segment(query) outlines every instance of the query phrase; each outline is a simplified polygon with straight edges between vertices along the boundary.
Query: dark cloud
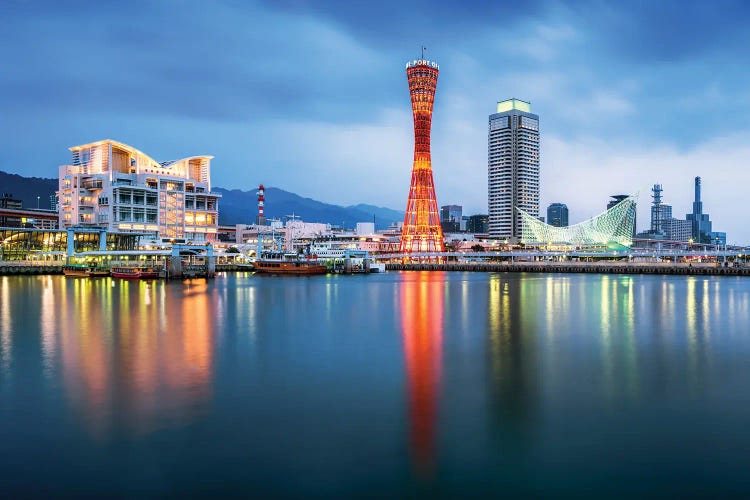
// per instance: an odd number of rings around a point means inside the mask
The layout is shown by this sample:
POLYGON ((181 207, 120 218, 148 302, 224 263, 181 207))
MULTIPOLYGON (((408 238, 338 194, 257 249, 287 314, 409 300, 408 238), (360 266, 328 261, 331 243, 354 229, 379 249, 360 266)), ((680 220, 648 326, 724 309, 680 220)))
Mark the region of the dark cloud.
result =
POLYGON ((486 120, 496 100, 512 96, 529 99, 542 118, 544 136, 573 142, 587 137, 637 147, 690 149, 699 143, 747 128, 745 117, 750 111, 750 74, 744 63, 749 34, 745 30, 750 5, 745 2, 648 2, 552 1, 408 2, 220 1, 41 2, 6 0, 0 3, 0 127, 6 170, 35 175, 54 175, 54 166, 67 160, 67 146, 107 137, 126 141, 161 159, 196 153, 217 154, 216 177, 223 183, 239 180, 234 169, 255 169, 280 185, 286 178, 311 187, 304 195, 327 197, 341 187, 321 187, 314 172, 347 172, 349 194, 364 193, 361 201, 397 205, 366 195, 370 166, 392 174, 402 152, 409 159, 409 102, 402 62, 417 55, 423 43, 442 66, 433 126, 437 168, 447 168, 440 182, 452 189, 466 180, 449 172, 472 168, 477 184, 453 192, 483 191, 486 120))
POLYGON ((572 4, 571 9, 584 27, 593 33, 604 47, 609 47, 617 55, 639 63, 669 63, 703 56, 729 50, 736 56, 748 44, 747 22, 750 17, 750 3, 742 0, 722 0, 714 2, 696 2, 635 0, 619 2, 572 4))
POLYGON ((318 2, 302 0, 263 0, 262 4, 267 8, 289 13, 315 16, 340 26, 353 36, 374 46, 404 49, 410 48, 418 53, 421 43, 443 45, 465 38, 466 34, 481 30, 491 29, 502 30, 511 23, 529 19, 539 14, 553 2, 541 0, 524 1, 521 8, 512 2, 493 0, 476 0, 469 3, 422 0, 408 2, 393 0, 375 2, 347 1, 318 2))

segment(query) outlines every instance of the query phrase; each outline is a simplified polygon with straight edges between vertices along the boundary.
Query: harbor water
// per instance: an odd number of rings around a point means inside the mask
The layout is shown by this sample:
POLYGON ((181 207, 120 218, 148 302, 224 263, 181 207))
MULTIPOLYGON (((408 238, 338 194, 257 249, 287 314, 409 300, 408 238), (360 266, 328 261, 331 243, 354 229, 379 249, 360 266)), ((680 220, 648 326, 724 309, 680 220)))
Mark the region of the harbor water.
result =
POLYGON ((506 273, 390 272, 365 276, 273 277, 219 273, 215 279, 175 282, 28 276, 0 276, 0 491, 12 496, 136 496, 245 494, 249 496, 414 496, 527 495, 632 496, 647 493, 675 496, 740 494, 750 492, 750 278, 722 276, 662 276, 506 273))

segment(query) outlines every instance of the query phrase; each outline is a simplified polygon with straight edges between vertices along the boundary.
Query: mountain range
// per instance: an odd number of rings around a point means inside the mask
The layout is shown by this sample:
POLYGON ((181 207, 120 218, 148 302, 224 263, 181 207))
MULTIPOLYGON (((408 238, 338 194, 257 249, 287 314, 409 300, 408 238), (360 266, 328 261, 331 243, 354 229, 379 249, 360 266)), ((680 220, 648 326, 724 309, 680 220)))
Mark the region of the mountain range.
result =
MULTIPOLYGON (((265 187, 265 214, 267 219, 283 219, 288 216, 295 215, 308 222, 323 222, 353 228, 357 222, 370 222, 374 220, 377 229, 384 229, 393 222, 403 221, 404 212, 387 208, 364 204, 345 206, 334 205, 308 198, 274 187, 265 187)), ((39 196, 39 208, 50 209, 50 195, 54 195, 58 187, 58 180, 53 178, 25 177, 0 171, 0 195, 7 193, 16 199, 21 199, 25 208, 36 208, 39 196)), ((219 204, 219 221, 220 225, 248 224, 253 223, 257 214, 257 196, 255 191, 245 191, 237 189, 226 189, 219 187, 213 187, 212 191, 222 195, 219 204)))

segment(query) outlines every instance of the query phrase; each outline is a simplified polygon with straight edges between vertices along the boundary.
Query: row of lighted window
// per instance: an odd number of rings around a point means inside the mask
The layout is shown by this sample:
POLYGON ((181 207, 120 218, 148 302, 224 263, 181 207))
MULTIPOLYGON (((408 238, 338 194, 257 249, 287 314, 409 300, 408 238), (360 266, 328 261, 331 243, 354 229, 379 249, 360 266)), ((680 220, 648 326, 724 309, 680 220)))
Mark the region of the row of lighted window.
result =
POLYGON ((197 212, 185 212, 185 223, 188 225, 216 225, 216 218, 214 214, 209 214, 197 212))

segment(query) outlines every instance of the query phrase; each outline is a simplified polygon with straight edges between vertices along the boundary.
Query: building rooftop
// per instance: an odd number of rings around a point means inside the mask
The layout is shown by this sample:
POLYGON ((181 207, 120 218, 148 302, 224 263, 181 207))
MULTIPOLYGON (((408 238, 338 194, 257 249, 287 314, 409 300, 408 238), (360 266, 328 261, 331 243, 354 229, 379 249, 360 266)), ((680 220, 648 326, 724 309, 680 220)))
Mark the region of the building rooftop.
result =
POLYGON ((531 103, 515 98, 497 102, 497 113, 505 112, 507 111, 516 110, 524 112, 531 113, 531 103))

